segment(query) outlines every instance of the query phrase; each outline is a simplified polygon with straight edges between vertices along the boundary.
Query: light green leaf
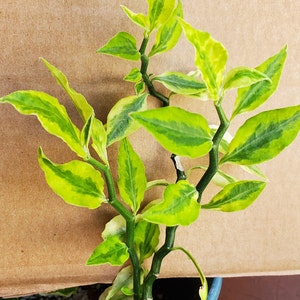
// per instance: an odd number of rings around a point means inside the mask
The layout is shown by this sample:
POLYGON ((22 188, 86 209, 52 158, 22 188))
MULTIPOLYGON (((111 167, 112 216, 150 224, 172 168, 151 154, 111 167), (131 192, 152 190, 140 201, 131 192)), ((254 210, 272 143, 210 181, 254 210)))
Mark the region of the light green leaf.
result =
POLYGON ((231 183, 233 183, 237 181, 237 179, 226 173, 219 169, 214 176, 212 180, 216 185, 223 187, 231 183))
POLYGON ((144 164, 127 139, 123 139, 120 144, 119 152, 118 157, 118 186, 121 197, 125 203, 129 205, 134 213, 138 211, 141 203, 144 198, 144 194, 146 190, 147 183, 144 164))
POLYGON ((145 189, 149 190, 153 188, 153 187, 160 186, 167 186, 169 184, 167 180, 163 179, 157 179, 159 180, 154 180, 147 183, 147 188, 145 189))
POLYGON ((186 111, 177 107, 164 107, 155 109, 142 112, 132 113, 131 116, 153 135, 164 148, 177 155, 191 157, 193 158, 202 156, 208 153, 212 146, 212 142, 209 128, 206 119, 200 115, 186 111))
POLYGON ((75 160, 64 164, 56 164, 50 161, 44 154, 40 147, 38 157, 40 166, 45 174, 46 180, 51 189, 67 203, 77 206, 93 209, 98 208, 102 202, 106 201, 104 193, 104 182, 100 173, 87 163, 75 160))
MULTIPOLYGON (((235 178, 219 169, 218 170, 214 176, 213 175, 212 181, 217 185, 223 187, 226 185, 237 181, 235 178)), ((207 166, 195 166, 191 168, 190 168, 187 173, 187 177, 189 178, 192 172, 193 171, 199 169, 207 171, 207 166)))
POLYGON ((145 85, 144 81, 140 81, 139 83, 138 81, 135 85, 135 91, 137 95, 138 95, 142 94, 145 90, 145 85))
MULTIPOLYGON (((228 151, 229 145, 233 138, 231 134, 227 131, 226 132, 222 138, 222 139, 219 146, 219 152, 223 154, 227 153, 228 151)), ((266 176, 260 168, 256 165, 252 165, 246 166, 240 165, 240 167, 244 170, 249 173, 257 176, 262 178, 266 180, 267 178, 266 176)), ((212 125, 210 127, 213 135, 216 133, 218 126, 212 125)))
POLYGON ((132 299, 130 296, 130 298, 124 295, 122 295, 122 289, 125 287, 132 289, 133 287, 133 273, 132 266, 127 266, 121 270, 117 275, 111 287, 110 287, 100 296, 99 300, 127 300, 132 299))
POLYGON ((124 78, 124 80, 131 82, 135 82, 134 83, 138 82, 142 79, 142 75, 139 69, 137 68, 133 68, 124 78))
POLYGON ((222 189, 218 194, 214 196, 212 200, 207 204, 200 206, 205 209, 210 209, 222 211, 227 212, 232 212, 242 210, 246 208, 254 202, 266 186, 266 183, 262 181, 249 181, 245 180, 229 184, 222 189))
POLYGON ((126 296, 129 296, 130 297, 134 295, 134 293, 133 288, 130 288, 126 286, 125 286, 121 288, 122 293, 126 296))
POLYGON ((101 53, 119 57, 124 59, 131 60, 139 60, 140 56, 140 54, 137 48, 135 38, 130 34, 126 32, 118 32, 113 38, 108 41, 108 43, 101 48, 96 51, 99 53, 101 53))
POLYGON ((177 17, 183 17, 183 12, 182 5, 181 1, 178 1, 178 5, 177 6, 174 10, 168 21, 160 27, 156 35, 156 41, 151 50, 148 56, 150 57, 160 53, 163 53, 168 51, 172 49, 177 43, 180 37, 182 32, 182 28, 178 21, 177 17))
POLYGON ((229 71, 226 75, 224 81, 224 89, 239 88, 247 87, 258 82, 265 80, 269 82, 271 82, 270 78, 266 75, 258 70, 247 67, 238 67, 229 71))
POLYGON ((89 118, 93 112, 93 109, 82 94, 78 93, 72 88, 69 85, 67 78, 59 69, 52 65, 46 60, 42 57, 41 60, 45 65, 51 73, 53 77, 57 80, 58 84, 64 89, 71 99, 76 108, 84 122, 86 122, 89 118))
POLYGON ((107 146, 126 137, 138 129, 139 125, 130 118, 129 114, 133 112, 142 111, 147 108, 147 103, 146 101, 148 94, 143 94, 136 96, 130 96, 122 99, 117 102, 111 110, 108 115, 107 120, 107 146))
POLYGON ((295 139, 300 129, 300 105, 297 106, 289 107, 273 110, 263 112, 247 120, 238 130, 235 136, 231 142, 228 151, 220 162, 223 163, 227 162, 236 163, 244 165, 248 165, 257 164, 273 158, 277 155, 295 139))
POLYGON ((127 261, 129 257, 128 248, 124 242, 120 240, 119 236, 115 235, 109 237, 97 246, 88 260, 86 264, 90 266, 93 265, 99 265, 108 263, 113 266, 121 266, 127 261))
POLYGON ((153 76, 153 80, 161 83, 167 88, 173 92, 178 94, 187 95, 197 94, 203 92, 201 91, 206 91, 206 87, 204 83, 202 83, 198 80, 195 78, 179 72, 166 72, 162 74, 154 77, 153 76))
POLYGON ((150 31, 151 31, 158 28, 166 22, 169 18, 174 9, 175 4, 175 0, 167 0, 169 1, 161 0, 147 0, 148 4, 148 16, 150 27, 150 31))
POLYGON ((52 296, 59 297, 70 298, 72 296, 78 293, 78 287, 70 287, 72 288, 68 288, 57 290, 56 291, 44 294, 38 294, 44 297, 49 298, 50 295, 50 299, 52 296))
POLYGON ((126 222, 124 218, 120 215, 118 215, 114 217, 107 223, 106 223, 105 227, 102 233, 102 237, 104 240, 112 236, 117 235, 121 237, 122 237, 125 235, 126 229, 126 222))
POLYGON ((106 147, 107 141, 107 135, 104 127, 101 121, 95 118, 94 119, 92 129, 92 142, 93 140, 92 146, 98 155, 103 161, 103 162, 107 164, 108 162, 106 147))
POLYGON ((195 64, 197 68, 201 71, 202 78, 206 85, 210 94, 211 98, 214 100, 218 100, 220 96, 220 90, 223 79, 223 75, 225 70, 227 59, 227 52, 223 45, 217 41, 212 38, 209 33, 197 30, 183 20, 179 19, 188 40, 195 48, 195 64))
POLYGON ((110 294, 110 292, 113 288, 114 287, 110 286, 108 288, 104 290, 104 292, 100 294, 99 300, 129 300, 133 300, 133 297, 131 296, 127 296, 122 293, 122 289, 114 294, 114 295, 109 298, 106 297, 110 294))
POLYGON ((250 174, 255 175, 262 178, 263 179, 267 181, 268 181, 268 178, 267 177, 260 168, 256 165, 240 165, 241 168, 250 174))
POLYGON ((142 221, 138 222, 136 226, 134 240, 136 249, 137 249, 139 255, 140 261, 141 262, 142 262, 153 254, 155 251, 159 242, 159 237, 160 233, 159 226, 156 224, 151 223, 142 220, 142 221))
POLYGON ((242 113, 251 111, 263 104, 275 91, 277 89, 283 68, 286 59, 287 53, 287 47, 285 46, 279 53, 271 57, 264 62, 259 66, 256 69, 261 72, 268 76, 271 80, 271 82, 265 80, 257 83, 247 88, 242 88, 238 90, 238 95, 235 104, 234 111, 231 118, 232 119, 237 115, 242 113))
POLYGON ((135 13, 126 7, 127 6, 121 5, 121 7, 130 20, 134 23, 146 30, 148 26, 148 22, 147 18, 144 14, 140 13, 135 13))
POLYGON ((28 90, 30 91, 17 91, 0 99, 0 103, 8 103, 14 106, 16 110, 25 115, 36 115, 41 124, 46 131, 60 138, 79 156, 85 158, 86 154, 81 144, 79 129, 73 124, 68 115, 64 106, 60 104, 57 99, 43 92, 28 90))
POLYGON ((149 222, 157 224, 163 224, 167 226, 175 226, 180 225, 184 226, 188 225, 192 223, 198 218, 200 211, 200 206, 197 201, 198 197, 198 193, 194 186, 190 185, 187 181, 181 180, 175 184, 171 184, 167 186, 164 193, 164 197, 163 201, 155 205, 144 211, 142 215, 143 219, 149 222))

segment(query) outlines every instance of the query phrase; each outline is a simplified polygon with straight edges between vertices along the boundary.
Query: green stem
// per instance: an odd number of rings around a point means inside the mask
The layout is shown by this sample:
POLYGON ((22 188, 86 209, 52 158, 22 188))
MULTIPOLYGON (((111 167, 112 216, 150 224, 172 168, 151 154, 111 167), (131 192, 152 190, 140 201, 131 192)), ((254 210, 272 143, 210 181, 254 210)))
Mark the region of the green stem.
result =
POLYGON ((145 53, 145 52, 149 39, 148 37, 145 37, 142 43, 139 52, 140 50, 141 58, 141 66, 140 71, 142 75, 143 80, 147 87, 150 94, 151 95, 155 97, 162 102, 164 106, 168 106, 169 104, 169 98, 168 98, 162 94, 157 91, 156 90, 147 72, 149 63, 149 58, 145 53))
POLYGON ((144 300, 148 300, 153 299, 152 292, 154 280, 155 281, 159 275, 161 267, 162 262, 165 256, 171 252, 173 248, 175 239, 175 236, 176 230, 178 226, 173 226, 175 227, 168 227, 166 228, 166 232, 165 241, 162 247, 155 253, 152 261, 151 268, 149 272, 144 281, 143 298, 144 300))
MULTIPOLYGON (((154 280, 156 280, 160 272, 162 262, 166 255, 167 255, 174 249, 175 235, 178 225, 173 227, 166 227, 165 241, 163 245, 154 255, 150 271, 144 281, 143 299, 148 300, 153 299, 152 293, 154 280)), ((175 166, 177 177, 177 181, 186 179, 185 173, 180 161, 180 157, 172 153, 171 158, 175 166)))
POLYGON ((182 247, 175 247, 171 250, 174 251, 179 250, 186 254, 190 260, 191 260, 198 272, 201 283, 200 293, 203 294, 203 297, 201 297, 201 300, 207 298, 207 293, 208 287, 206 278, 203 272, 195 259, 189 251, 182 247))
POLYGON ((102 171, 105 177, 109 198, 108 203, 121 215, 122 215, 126 222, 126 245, 127 245, 131 261, 133 268, 133 278, 134 300, 140 300, 141 290, 140 279, 141 269, 139 259, 136 252, 134 248, 134 243, 135 221, 135 216, 129 211, 126 208, 119 200, 117 197, 113 178, 112 173, 109 166, 101 164, 100 162, 93 158, 89 158, 87 161, 98 169, 102 171))
POLYGON ((221 101, 217 101, 219 102, 215 103, 215 107, 219 116, 220 124, 213 138, 213 146, 209 153, 209 166, 203 176, 200 180, 196 186, 196 188, 199 194, 198 201, 200 204, 202 196, 202 195, 207 186, 210 182, 216 173, 217 173, 219 165, 219 146, 225 133, 228 128, 230 123, 221 105, 221 101))

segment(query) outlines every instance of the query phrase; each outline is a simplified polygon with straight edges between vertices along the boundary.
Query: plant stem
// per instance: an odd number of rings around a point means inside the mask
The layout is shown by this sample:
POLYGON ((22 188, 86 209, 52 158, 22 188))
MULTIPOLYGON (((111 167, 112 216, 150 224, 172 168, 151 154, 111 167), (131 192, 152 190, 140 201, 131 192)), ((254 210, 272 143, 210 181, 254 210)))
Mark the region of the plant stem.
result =
MULTIPOLYGON (((157 278, 160 272, 162 262, 165 256, 167 255, 174 249, 175 235, 178 226, 174 226, 172 227, 166 227, 165 240, 163 245, 154 255, 150 271, 144 281, 143 298, 144 300, 148 300, 153 299, 152 291, 154 282, 157 278)), ((171 156, 177 175, 177 181, 186 179, 185 173, 180 161, 180 157, 173 154, 171 156)))
POLYGON ((213 146, 209 153, 209 165, 205 173, 196 186, 196 188, 199 194, 198 199, 199 204, 201 201, 202 195, 207 186, 210 182, 218 170, 219 162, 219 146, 222 139, 228 128, 230 123, 221 105, 221 101, 218 101, 215 105, 216 110, 218 114, 220 122, 220 124, 213 138, 213 146))
POLYGON ((168 106, 169 104, 169 98, 158 92, 153 85, 147 72, 149 61, 149 59, 145 52, 149 39, 148 37, 144 37, 144 38, 139 51, 141 55, 141 66, 140 71, 142 75, 143 80, 147 87, 150 94, 151 95, 155 97, 162 102, 164 106, 168 106))
POLYGON ((154 282, 158 277, 160 272, 162 261, 166 255, 170 253, 172 250, 174 245, 175 237, 176 230, 178 226, 173 226, 175 227, 166 227, 166 230, 165 241, 163 245, 154 255, 152 262, 151 268, 149 272, 144 281, 143 296, 143 300, 148 300, 153 299, 152 291, 154 282))
POLYGON ((134 296, 134 300, 140 300, 141 290, 140 279, 141 269, 139 259, 136 252, 134 248, 134 243, 135 221, 135 216, 121 203, 117 197, 113 177, 109 166, 101 164, 100 162, 93 158, 89 158, 88 161, 91 165, 95 166, 98 169, 102 171, 105 177, 109 197, 108 201, 111 206, 114 207, 117 212, 122 215, 126 222, 126 243, 130 257, 133 268, 133 282, 134 296))

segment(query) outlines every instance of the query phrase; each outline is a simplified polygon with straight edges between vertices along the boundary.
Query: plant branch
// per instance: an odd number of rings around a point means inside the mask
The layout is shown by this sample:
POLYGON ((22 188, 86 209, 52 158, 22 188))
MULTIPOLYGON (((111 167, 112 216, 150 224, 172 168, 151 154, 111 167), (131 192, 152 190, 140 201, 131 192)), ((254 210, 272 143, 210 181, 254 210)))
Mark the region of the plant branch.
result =
POLYGON ((141 55, 141 66, 140 71, 142 75, 143 80, 147 87, 150 94, 151 95, 155 97, 162 102, 164 106, 168 106, 169 104, 169 98, 165 96, 156 90, 147 72, 149 63, 149 58, 145 53, 145 52, 149 39, 148 37, 145 37, 142 43, 139 51, 141 55))
POLYGON ((115 188, 114 181, 111 171, 109 167, 100 163, 100 162, 93 158, 89 158, 87 161, 98 169, 101 170, 105 177, 109 197, 108 201, 111 206, 114 207, 117 212, 122 215, 126 222, 126 245, 127 245, 131 261, 133 268, 133 276, 134 298, 135 300, 139 300, 141 292, 140 281, 140 275, 141 269, 139 259, 136 252, 134 248, 135 216, 121 203, 117 197, 115 188))
POLYGON ((202 196, 202 195, 204 191, 216 173, 217 173, 219 165, 219 146, 222 139, 228 128, 230 123, 221 105, 221 101, 217 101, 219 102, 215 103, 215 107, 219 116, 220 124, 213 138, 213 146, 209 153, 209 165, 205 173, 196 186, 196 188, 199 194, 198 201, 200 204, 202 196))
POLYGON ((191 260, 198 272, 202 287, 201 285, 200 290, 200 295, 204 295, 202 296, 204 297, 200 296, 202 300, 207 298, 208 288, 208 284, 205 276, 203 272, 195 259, 189 251, 182 247, 175 247, 171 250, 176 251, 174 250, 179 250, 186 254, 190 260, 191 260))
POLYGON ((149 272, 144 281, 143 298, 143 299, 148 300, 153 299, 152 293, 152 289, 154 281, 158 278, 160 272, 162 261, 166 255, 170 253, 172 251, 174 244, 175 238, 175 234, 178 226, 173 226, 175 227, 166 227, 166 230, 165 241, 162 247, 155 253, 152 261, 151 268, 149 272))
MULTIPOLYGON (((178 226, 171 227, 166 227, 165 240, 163 245, 154 255, 152 262, 151 268, 147 276, 144 281, 144 290, 143 299, 149 300, 153 298, 152 294, 153 284, 159 275, 163 259, 174 249, 175 235, 178 226)), ((185 173, 180 161, 180 157, 173 154, 171 156, 177 175, 177 181, 186 179, 185 173)))

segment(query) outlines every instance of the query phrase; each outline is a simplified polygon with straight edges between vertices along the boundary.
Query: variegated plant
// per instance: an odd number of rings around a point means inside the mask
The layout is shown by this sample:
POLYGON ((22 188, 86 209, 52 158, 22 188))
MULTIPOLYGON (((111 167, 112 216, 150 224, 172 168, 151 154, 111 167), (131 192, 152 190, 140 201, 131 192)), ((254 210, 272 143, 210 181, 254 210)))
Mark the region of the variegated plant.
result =
POLYGON ((227 131, 230 123, 237 115, 254 110, 266 101, 277 88, 286 57, 286 46, 256 68, 238 67, 226 72, 227 52, 223 45, 211 37, 209 33, 195 29, 183 19, 182 5, 180 1, 148 0, 148 14, 135 13, 126 7, 121 6, 128 18, 142 29, 145 35, 139 48, 134 36, 126 32, 120 32, 108 41, 98 52, 140 62, 140 68, 135 67, 125 76, 125 80, 135 83, 135 93, 118 101, 109 112, 106 125, 102 124, 83 95, 71 88, 64 74, 44 59, 42 61, 73 102, 84 122, 81 130, 70 119, 66 110, 56 98, 39 91, 17 91, 0 99, 0 103, 10 103, 22 114, 36 115, 45 130, 63 140, 80 158, 63 164, 53 163, 40 148, 38 152, 38 159, 48 184, 64 201, 73 205, 94 209, 104 205, 111 205, 119 214, 108 222, 102 234, 103 240, 87 261, 88 265, 110 264, 120 266, 130 261, 118 274, 112 286, 99 299, 152 299, 152 286, 160 271, 162 260, 170 251, 181 250, 192 260, 199 273, 202 285, 198 292, 202 300, 207 299, 207 282, 201 270, 189 252, 183 248, 173 246, 178 225, 187 226, 197 219, 202 208, 229 212, 245 209, 259 196, 266 184, 263 174, 256 165, 273 158, 294 140, 300 130, 300 105, 261 112, 246 120, 232 138, 227 131), (145 165, 130 143, 130 135, 142 126, 171 154, 177 176, 176 183, 159 179, 148 182, 145 173, 145 165), (197 71, 192 74, 170 71, 152 75, 148 74, 148 65, 151 57, 168 51, 176 45, 183 31, 195 50, 195 64, 197 71), (219 126, 209 126, 205 116, 171 105, 174 94, 212 101, 219 118, 219 126), (241 165, 246 171, 259 175, 257 180, 239 180, 223 171, 222 166, 229 163, 241 165), (208 155, 209 161, 208 166, 194 166, 186 174, 180 162, 180 156, 195 158, 208 155), (118 179, 112 178, 108 145, 119 142, 118 165, 118 179), (237 96, 232 114, 227 116, 222 106, 228 89, 237 89, 237 96), (142 206, 146 191, 158 185, 165 186, 161 199, 142 206), (221 185, 221 190, 207 203, 201 204, 203 192, 211 181, 221 185), (188 175, 196 168, 203 168, 204 174, 195 186, 190 183, 188 175), (162 108, 147 110, 147 103, 149 94, 161 102, 162 108), (165 240, 159 249, 160 225, 166 226, 165 240), (163 84, 169 91, 169 95, 163 94, 157 90, 156 84, 163 84), (145 259, 152 259, 151 269, 147 270, 143 265, 145 259))

